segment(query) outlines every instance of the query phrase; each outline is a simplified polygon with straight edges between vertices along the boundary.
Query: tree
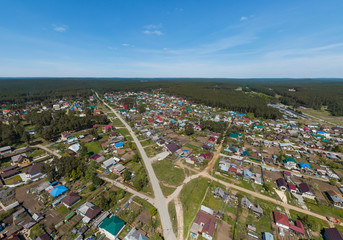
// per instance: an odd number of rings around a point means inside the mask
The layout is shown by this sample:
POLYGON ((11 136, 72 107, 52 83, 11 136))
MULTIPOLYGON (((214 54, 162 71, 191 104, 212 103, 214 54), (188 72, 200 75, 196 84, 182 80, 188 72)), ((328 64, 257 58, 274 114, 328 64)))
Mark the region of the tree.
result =
POLYGON ((332 179, 331 177, 330 182, 330 184, 334 186, 336 186, 338 182, 336 179, 332 179))
POLYGON ((131 174, 127 168, 123 173, 123 177, 124 181, 129 181, 131 178, 131 174))
POLYGON ((149 213, 153 216, 155 216, 157 213, 157 209, 154 207, 152 207, 149 211, 149 213))
POLYGON ((194 130, 193 126, 189 124, 189 126, 188 124, 185 128, 185 134, 189 136, 193 134, 194 134, 194 130))
POLYGON ((135 154, 132 159, 133 162, 138 163, 140 161, 140 157, 138 153, 135 153, 135 154))
POLYGON ((77 176, 77 174, 74 168, 71 173, 71 176, 73 180, 76 180, 77 176))
POLYGON ((141 114, 147 111, 146 110, 146 109, 144 105, 143 104, 139 104, 141 105, 138 105, 137 109, 139 112, 141 114))
POLYGON ((28 145, 30 143, 31 137, 29 133, 25 131, 23 134, 22 138, 24 142, 26 142, 28 145))
POLYGON ((97 186, 103 184, 103 180, 100 178, 95 174, 93 174, 92 178, 92 182, 97 186))

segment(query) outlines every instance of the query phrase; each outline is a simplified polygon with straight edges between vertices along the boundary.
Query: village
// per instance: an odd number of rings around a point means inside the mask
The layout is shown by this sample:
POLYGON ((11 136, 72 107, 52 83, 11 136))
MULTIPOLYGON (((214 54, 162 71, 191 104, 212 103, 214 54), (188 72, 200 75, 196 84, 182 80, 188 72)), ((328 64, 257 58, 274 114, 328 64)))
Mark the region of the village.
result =
POLYGON ((0 118, 4 126, 15 120, 23 126, 25 141, 1 147, 0 232, 0 239, 15 240, 23 238, 35 240, 60 239, 121 239, 125 240, 170 239, 173 234, 178 239, 262 239, 266 240, 281 239, 343 239, 341 221, 343 217, 343 178, 342 152, 343 129, 311 119, 286 115, 283 119, 273 120, 257 118, 252 114, 246 114, 204 105, 157 90, 134 92, 108 92, 77 99, 57 99, 50 105, 28 105, 23 109, 9 110, 2 107, 0 118), (53 121, 58 117, 63 120, 58 122, 62 127, 50 131, 48 126, 40 125, 48 114, 53 121), (155 183, 162 193, 167 212, 163 211, 155 183), (64 119, 65 115, 75 122, 76 129, 72 129, 64 119), (173 227, 169 229, 165 225, 165 214, 173 227), (149 171, 148 165, 152 167, 157 183, 149 171))

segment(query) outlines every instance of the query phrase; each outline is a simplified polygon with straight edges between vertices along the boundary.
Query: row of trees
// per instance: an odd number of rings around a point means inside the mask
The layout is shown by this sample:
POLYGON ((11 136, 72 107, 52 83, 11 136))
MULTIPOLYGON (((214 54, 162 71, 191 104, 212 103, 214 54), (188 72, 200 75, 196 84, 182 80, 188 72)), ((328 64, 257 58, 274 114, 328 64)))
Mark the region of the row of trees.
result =
POLYGON ((70 112, 67 115, 65 111, 45 111, 40 113, 33 112, 35 113, 28 114, 27 119, 32 125, 35 125, 35 129, 37 133, 41 136, 46 139, 50 139, 56 136, 62 132, 71 130, 78 131, 83 129, 90 128, 95 124, 105 124, 110 123, 106 116, 101 115, 93 116, 90 111, 85 117, 80 117, 75 115, 74 112, 70 112))

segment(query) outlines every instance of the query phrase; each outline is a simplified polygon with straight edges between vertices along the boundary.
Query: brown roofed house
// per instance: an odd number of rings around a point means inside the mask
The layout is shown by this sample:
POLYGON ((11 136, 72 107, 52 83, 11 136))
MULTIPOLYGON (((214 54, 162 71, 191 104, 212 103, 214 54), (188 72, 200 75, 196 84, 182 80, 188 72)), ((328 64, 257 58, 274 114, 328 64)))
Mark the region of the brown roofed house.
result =
POLYGON ((78 201, 80 200, 80 196, 75 192, 70 192, 67 196, 62 199, 61 202, 68 208, 69 208, 78 201))

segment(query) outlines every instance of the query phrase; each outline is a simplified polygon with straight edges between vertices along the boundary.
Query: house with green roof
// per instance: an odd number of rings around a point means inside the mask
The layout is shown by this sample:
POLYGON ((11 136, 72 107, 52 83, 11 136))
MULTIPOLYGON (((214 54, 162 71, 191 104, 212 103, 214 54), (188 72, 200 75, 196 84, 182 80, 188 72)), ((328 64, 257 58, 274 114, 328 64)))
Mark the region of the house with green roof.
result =
POLYGON ((115 240, 116 238, 121 232, 124 228, 125 226, 125 222, 117 217, 116 216, 112 216, 109 218, 105 218, 101 224, 100 223, 99 229, 101 233, 105 234, 107 238, 111 240, 115 240))

